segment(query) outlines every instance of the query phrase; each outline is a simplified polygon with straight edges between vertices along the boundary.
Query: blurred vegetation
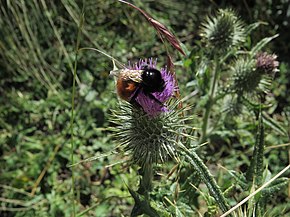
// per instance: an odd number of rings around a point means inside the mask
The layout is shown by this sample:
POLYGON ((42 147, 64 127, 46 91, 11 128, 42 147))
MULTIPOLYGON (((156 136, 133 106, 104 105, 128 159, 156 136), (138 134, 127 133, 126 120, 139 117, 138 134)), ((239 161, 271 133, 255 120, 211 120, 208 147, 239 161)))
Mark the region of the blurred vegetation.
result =
MULTIPOLYGON (((81 34, 80 47, 97 48, 111 55, 122 63, 148 57, 157 57, 159 62, 166 62, 165 48, 152 28, 139 12, 114 0, 67 0, 55 1, 41 0, 19 1, 1 0, 0 9, 0 184, 0 216, 72 216, 72 206, 70 154, 70 123, 73 68, 78 27, 83 10, 85 19, 81 34)), ((206 14, 211 14, 219 8, 229 7, 234 9, 248 25, 257 21, 266 22, 259 29, 253 31, 246 41, 249 47, 267 36, 280 35, 267 46, 269 53, 277 53, 281 71, 277 73, 269 94, 265 95, 265 102, 270 102, 266 112, 271 122, 265 125, 265 149, 266 179, 282 170, 290 161, 289 137, 290 111, 289 79, 290 74, 289 33, 290 0, 242 1, 216 1, 132 0, 134 4, 146 11, 159 21, 171 29, 183 44, 189 55, 185 58, 175 55, 177 77, 180 87, 182 97, 189 97, 187 103, 198 107, 193 111, 199 118, 202 114, 202 92, 197 92, 196 63, 203 51, 203 47, 200 43, 199 27, 206 14), (283 135, 280 126, 287 131, 283 135)), ((81 50, 78 55, 77 66, 74 135, 74 162, 81 162, 74 166, 76 199, 77 203, 76 208, 80 216, 128 216, 134 204, 126 186, 135 186, 138 181, 136 171, 121 162, 125 159, 116 154, 104 156, 88 162, 80 161, 111 152, 116 145, 105 128, 109 126, 108 117, 111 109, 118 105, 113 79, 108 76, 112 66, 111 60, 100 53, 90 50, 81 50)), ((225 189, 231 187, 235 182, 226 170, 216 169, 217 165, 222 165, 228 169, 243 172, 249 167, 257 130, 256 117, 247 109, 244 117, 226 118, 219 122, 216 131, 210 135, 210 143, 202 152, 202 157, 217 178, 217 182, 225 189)), ((279 193, 269 197, 268 216, 287 216, 290 212, 289 202, 290 187, 279 187, 279 193)), ((192 188, 182 196, 189 197, 197 210, 204 213, 214 206, 214 200, 208 195, 192 188)), ((174 181, 169 179, 162 182, 163 188, 157 189, 164 192, 154 192, 154 197, 170 206, 171 204, 162 196, 167 195, 171 199, 178 190, 174 181)), ((189 207, 180 199, 176 205, 181 213, 189 207)), ((197 174, 188 174, 184 170, 180 179, 185 179, 190 175, 194 178, 197 174)), ((234 190, 227 193, 240 202, 241 197, 235 198, 234 190)), ((160 168, 161 173, 167 173, 171 168, 160 168)), ((222 111, 215 110, 213 116, 218 114, 222 111)), ((243 188, 233 189, 242 193, 243 188)), ((201 127, 197 121, 196 127, 201 127)), ((162 177, 156 174, 156 179, 162 177)), ((196 211, 192 216, 198 216, 196 211)))

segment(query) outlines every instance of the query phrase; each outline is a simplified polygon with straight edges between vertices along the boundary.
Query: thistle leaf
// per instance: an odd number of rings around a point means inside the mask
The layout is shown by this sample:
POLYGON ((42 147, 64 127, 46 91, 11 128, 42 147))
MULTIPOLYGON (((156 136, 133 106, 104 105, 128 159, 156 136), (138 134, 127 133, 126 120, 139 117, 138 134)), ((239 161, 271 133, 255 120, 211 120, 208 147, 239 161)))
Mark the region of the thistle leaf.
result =
POLYGON ((127 186, 128 189, 135 202, 135 204, 131 213, 131 217, 135 217, 142 214, 145 214, 151 217, 158 217, 160 216, 155 209, 152 208, 149 202, 137 193, 127 186))
POLYGON ((252 58, 266 45, 271 41, 279 36, 279 34, 277 34, 271 37, 267 37, 258 42, 252 49, 250 52, 251 59, 252 58))
POLYGON ((245 34, 248 35, 254 30, 259 27, 259 26, 264 24, 264 25, 267 23, 263 22, 258 21, 258 22, 253 23, 245 27, 245 34))
POLYGON ((283 188, 287 186, 289 182, 289 178, 282 177, 280 178, 279 178, 272 182, 271 185, 265 188, 260 192, 262 192, 262 196, 266 198, 267 198, 274 194, 283 188))
POLYGON ((238 172, 231 170, 228 171, 229 173, 236 181, 241 187, 242 189, 247 190, 248 190, 249 186, 246 179, 243 174, 239 174, 238 172))
POLYGON ((285 203, 287 204, 281 203, 281 205, 280 203, 276 204, 272 209, 267 210, 266 216, 285 216, 289 215, 290 209, 290 203, 285 203))
POLYGON ((265 124, 266 124, 271 127, 271 128, 275 130, 279 133, 284 136, 287 135, 287 130, 276 121, 268 115, 267 114, 263 112, 262 114, 265 124))

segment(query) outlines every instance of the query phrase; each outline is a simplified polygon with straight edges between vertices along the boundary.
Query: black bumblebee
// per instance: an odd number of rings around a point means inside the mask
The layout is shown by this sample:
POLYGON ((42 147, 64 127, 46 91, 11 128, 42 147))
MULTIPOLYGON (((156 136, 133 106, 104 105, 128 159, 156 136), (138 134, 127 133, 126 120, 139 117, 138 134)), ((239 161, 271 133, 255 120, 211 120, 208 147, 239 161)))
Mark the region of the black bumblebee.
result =
POLYGON ((162 76, 160 71, 154 68, 149 67, 148 65, 143 65, 140 70, 125 69, 115 70, 109 73, 118 77, 116 86, 118 95, 120 96, 120 98, 129 102, 132 104, 139 104, 136 102, 136 98, 142 89, 144 94, 153 99, 157 102, 162 105, 162 103, 151 94, 157 92, 162 92, 165 88, 165 82, 162 76))

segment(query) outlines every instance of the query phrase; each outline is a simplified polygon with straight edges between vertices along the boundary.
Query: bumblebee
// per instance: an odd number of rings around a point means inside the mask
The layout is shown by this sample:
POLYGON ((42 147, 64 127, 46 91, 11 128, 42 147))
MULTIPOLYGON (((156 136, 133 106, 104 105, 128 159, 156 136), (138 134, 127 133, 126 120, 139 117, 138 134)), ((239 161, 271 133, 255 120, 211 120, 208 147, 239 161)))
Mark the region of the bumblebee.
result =
POLYGON ((157 92, 162 92, 165 88, 165 82, 162 76, 160 71, 154 68, 149 67, 148 65, 143 65, 140 70, 124 69, 114 70, 109 73, 112 75, 117 76, 117 80, 116 85, 117 93, 121 99, 125 100, 133 104, 138 105, 136 98, 141 90, 147 96, 162 105, 162 103, 151 94, 157 92))

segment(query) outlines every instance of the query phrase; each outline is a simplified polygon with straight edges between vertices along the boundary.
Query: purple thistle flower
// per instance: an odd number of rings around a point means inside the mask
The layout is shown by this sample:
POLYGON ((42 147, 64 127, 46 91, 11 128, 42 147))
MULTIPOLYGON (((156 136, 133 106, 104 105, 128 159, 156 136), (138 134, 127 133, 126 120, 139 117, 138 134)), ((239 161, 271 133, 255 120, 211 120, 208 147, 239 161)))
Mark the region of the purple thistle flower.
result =
POLYGON ((274 74, 279 71, 278 66, 279 66, 279 62, 275 59, 277 59, 277 55, 273 54, 269 54, 265 52, 261 52, 256 55, 256 65, 257 69, 261 70, 265 73, 270 74, 274 74))
MULTIPOLYGON (((154 117, 162 113, 162 112, 166 112, 169 110, 168 109, 164 104, 169 98, 173 96, 174 91, 176 90, 175 81, 173 75, 167 71, 167 70, 166 66, 165 68, 161 68, 160 72, 163 79, 165 83, 165 87, 163 91, 161 92, 155 92, 151 94, 158 100, 151 99, 153 98, 147 95, 141 90, 138 94, 136 98, 137 103, 142 107, 144 111, 152 117, 154 117), (159 104, 160 101, 163 105, 159 104)), ((156 69, 157 65, 157 60, 152 61, 154 60, 151 58, 143 60, 140 60, 132 66, 129 64, 128 68, 130 69, 141 70, 142 66, 146 65, 150 68, 152 68, 156 69)))

